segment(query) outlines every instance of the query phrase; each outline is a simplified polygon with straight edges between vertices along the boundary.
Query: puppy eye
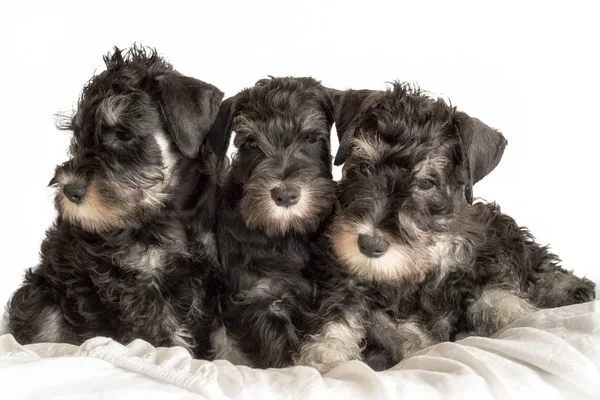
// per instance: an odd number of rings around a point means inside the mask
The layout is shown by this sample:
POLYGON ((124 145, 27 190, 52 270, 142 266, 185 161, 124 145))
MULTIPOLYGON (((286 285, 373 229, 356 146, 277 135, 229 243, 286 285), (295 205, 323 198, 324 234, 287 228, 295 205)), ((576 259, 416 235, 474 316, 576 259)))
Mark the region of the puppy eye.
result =
POLYGON ((431 179, 422 179, 424 180, 420 180, 417 184, 418 189, 424 191, 428 191, 432 189, 436 186, 435 182, 431 179))
POLYGON ((250 138, 246 140, 244 144, 245 146, 246 147, 250 149, 257 149, 258 147, 258 143, 255 139, 251 138, 250 138))
POLYGON ((133 136, 132 133, 124 129, 119 127, 115 127, 113 131, 117 139, 124 142, 131 140, 133 136))
POLYGON ((360 171, 364 176, 372 171, 372 167, 368 162, 364 161, 358 165, 359 172, 360 171))
POLYGON ((306 143, 312 144, 316 143, 318 139, 318 135, 315 133, 310 133, 305 136, 306 143))

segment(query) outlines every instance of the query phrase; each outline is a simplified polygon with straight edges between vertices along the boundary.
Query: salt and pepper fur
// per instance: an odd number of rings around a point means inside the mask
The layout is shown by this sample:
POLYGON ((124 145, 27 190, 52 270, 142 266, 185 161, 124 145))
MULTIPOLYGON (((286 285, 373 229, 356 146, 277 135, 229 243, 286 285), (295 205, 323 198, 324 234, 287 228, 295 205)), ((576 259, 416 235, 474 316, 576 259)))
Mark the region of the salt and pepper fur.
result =
POLYGON ((220 321, 213 336, 217 354, 234 355, 232 362, 241 358, 254 367, 283 367, 292 364, 292 356, 299 348, 305 311, 314 299, 314 285, 303 275, 310 262, 310 244, 318 234, 331 212, 335 198, 335 187, 331 172, 330 130, 333 122, 333 107, 328 91, 312 78, 272 78, 263 80, 225 101, 223 106, 230 111, 222 116, 227 122, 221 125, 227 133, 235 132, 234 144, 236 149, 229 174, 220 197, 217 236, 221 264, 220 321), (300 187, 300 197, 297 204, 287 207, 278 206, 271 196, 271 189, 288 183, 300 187), (229 339, 223 341, 224 331, 229 339))
POLYGON ((218 155, 202 144, 208 136, 215 137, 209 131, 217 115, 223 94, 214 86, 180 74, 153 50, 135 46, 126 51, 117 50, 105 57, 106 69, 87 82, 72 118, 64 119, 61 127, 73 133, 69 160, 58 167, 50 184, 56 189, 57 220, 48 231, 42 245, 40 265, 27 271, 23 285, 16 292, 8 305, 8 329, 21 344, 46 341, 78 344, 95 336, 108 336, 125 344, 139 337, 157 346, 182 346, 198 356, 206 356, 212 306, 206 303, 207 285, 216 262, 216 250, 214 242, 203 243, 202 238, 214 234, 214 220, 218 155), (67 184, 84 186, 85 192, 79 203, 69 200, 65 193, 67 184))
POLYGON ((501 159, 507 141, 500 132, 409 85, 395 82, 388 91, 328 89, 312 78, 267 78, 221 103, 223 95, 215 86, 181 74, 152 50, 135 46, 124 52, 117 49, 105 58, 106 70, 93 77, 84 88, 75 113, 61 127, 73 132, 69 160, 57 168, 50 185, 56 189, 57 219, 42 244, 40 265, 27 271, 23 285, 14 294, 7 309, 9 331, 22 343, 45 342, 79 343, 96 335, 109 336, 124 343, 140 337, 156 346, 182 346, 198 357, 219 358, 256 367, 283 367, 294 363, 312 366, 324 372, 350 359, 361 359, 376 369, 385 369, 431 344, 475 334, 487 336, 540 308, 561 306, 593 300, 595 284, 562 268, 558 258, 494 204, 473 201, 473 185, 492 171, 501 159), (341 141, 334 163, 345 165, 339 186, 332 181, 329 133, 334 120, 341 141), (270 190, 286 184, 299 186, 300 200, 285 208, 275 203, 270 190), (359 235, 376 236, 389 244, 380 257, 367 256, 358 246, 359 235), (79 203, 64 194, 70 184, 86 188, 79 203), (230 166, 224 159, 232 132, 237 151, 230 166))
POLYGON ((314 253, 315 277, 319 287, 319 306, 313 310, 312 327, 296 359, 299 364, 314 366, 324 372, 351 358, 362 359, 377 369, 389 368, 406 356, 439 341, 452 340, 471 332, 488 336, 540 307, 568 305, 593 300, 594 284, 563 269, 556 256, 537 243, 527 229, 520 227, 494 204, 472 201, 472 186, 493 170, 500 160, 506 143, 502 134, 439 99, 431 98, 418 89, 396 82, 388 91, 334 91, 336 122, 341 144, 335 162, 345 164, 339 192, 339 208, 314 253), (389 242, 388 251, 375 259, 361 254, 358 243, 358 234, 375 235, 389 242), (334 354, 333 326, 350 350, 334 354))

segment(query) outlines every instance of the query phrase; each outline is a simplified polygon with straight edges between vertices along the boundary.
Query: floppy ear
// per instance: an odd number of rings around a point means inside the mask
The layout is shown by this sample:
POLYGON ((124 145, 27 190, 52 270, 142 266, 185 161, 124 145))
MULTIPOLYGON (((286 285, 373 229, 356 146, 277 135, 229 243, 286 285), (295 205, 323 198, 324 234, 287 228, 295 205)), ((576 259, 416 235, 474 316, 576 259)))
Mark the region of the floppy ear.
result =
POLYGON ((198 154, 201 145, 216 118, 223 95, 219 89, 212 85, 190 77, 173 74, 165 74, 157 77, 156 81, 161 112, 165 125, 179 149, 186 156, 192 158, 198 154))
POLYGON ((344 91, 328 89, 333 100, 334 106, 334 120, 339 141, 339 148, 335 156, 334 165, 338 166, 344 163, 349 156, 351 151, 352 140, 354 136, 359 113, 363 104, 368 97, 377 91, 369 90, 350 90, 344 91))
POLYGON ((461 112, 457 112, 455 116, 455 122, 461 142, 463 163, 467 172, 467 181, 465 187, 465 195, 469 203, 472 203, 473 198, 472 193, 472 186, 486 176, 498 165, 506 147, 507 141, 499 131, 488 126, 476 118, 471 117, 465 113, 461 112))
POLYGON ((225 157, 229 145, 232 132, 232 123, 236 110, 237 100, 237 96, 234 96, 227 99, 222 102, 216 118, 206 138, 208 147, 209 147, 220 161, 225 157))

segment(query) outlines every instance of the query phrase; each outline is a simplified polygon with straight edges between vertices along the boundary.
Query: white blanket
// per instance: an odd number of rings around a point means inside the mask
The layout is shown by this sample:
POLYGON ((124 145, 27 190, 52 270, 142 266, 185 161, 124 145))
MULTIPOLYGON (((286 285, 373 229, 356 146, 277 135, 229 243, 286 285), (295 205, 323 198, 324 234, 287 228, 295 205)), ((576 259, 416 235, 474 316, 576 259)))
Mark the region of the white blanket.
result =
POLYGON ((491 338, 470 337, 456 343, 443 343, 424 350, 405 360, 391 370, 376 373, 360 362, 349 362, 322 376, 314 369, 303 367, 265 370, 237 367, 225 361, 210 362, 192 359, 182 348, 155 348, 139 339, 125 346, 106 338, 94 338, 79 346, 60 344, 41 344, 21 346, 9 335, 0 336, 0 399, 53 399, 57 398, 148 399, 345 399, 477 399, 600 399, 600 301, 540 312, 518 321, 491 338))

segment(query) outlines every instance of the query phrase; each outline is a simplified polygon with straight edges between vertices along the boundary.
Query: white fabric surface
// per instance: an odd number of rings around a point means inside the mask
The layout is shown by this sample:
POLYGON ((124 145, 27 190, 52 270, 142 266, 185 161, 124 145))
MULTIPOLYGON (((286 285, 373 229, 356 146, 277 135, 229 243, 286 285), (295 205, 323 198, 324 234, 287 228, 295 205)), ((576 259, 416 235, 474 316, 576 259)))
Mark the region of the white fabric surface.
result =
POLYGON ((265 370, 237 367, 225 361, 210 362, 192 359, 182 348, 155 348, 139 339, 125 346, 106 338, 94 338, 79 346, 60 344, 40 344, 21 346, 9 335, 0 336, 0 399, 138 399, 328 399, 471 399, 600 399, 600 300, 586 304, 542 311, 518 321, 491 338, 470 337, 456 343, 443 343, 424 350, 405 360, 389 371, 376 373, 360 362, 355 361, 344 364, 322 377, 316 370, 304 367, 265 370))

